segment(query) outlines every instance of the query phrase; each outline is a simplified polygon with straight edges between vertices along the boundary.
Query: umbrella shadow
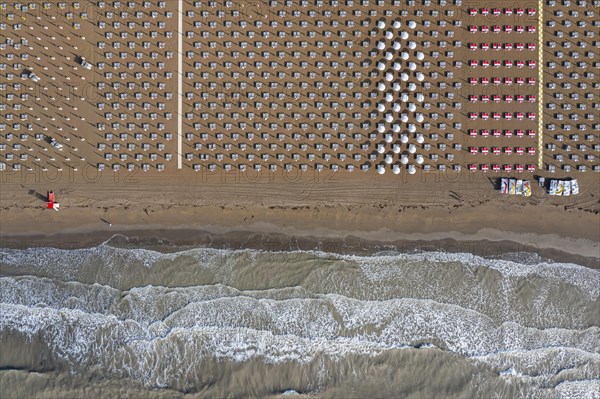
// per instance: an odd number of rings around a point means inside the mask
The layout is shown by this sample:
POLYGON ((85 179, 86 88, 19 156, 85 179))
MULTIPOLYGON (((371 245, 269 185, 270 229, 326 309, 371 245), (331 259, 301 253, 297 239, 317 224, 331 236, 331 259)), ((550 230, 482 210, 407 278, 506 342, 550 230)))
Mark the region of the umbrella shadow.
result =
MULTIPOLYGON (((40 193, 33 189, 29 189, 28 192, 28 194, 33 196, 42 201, 45 202, 47 201, 47 196, 40 193)), ((23 186, 21 186, 24 188, 27 188, 23 186)))

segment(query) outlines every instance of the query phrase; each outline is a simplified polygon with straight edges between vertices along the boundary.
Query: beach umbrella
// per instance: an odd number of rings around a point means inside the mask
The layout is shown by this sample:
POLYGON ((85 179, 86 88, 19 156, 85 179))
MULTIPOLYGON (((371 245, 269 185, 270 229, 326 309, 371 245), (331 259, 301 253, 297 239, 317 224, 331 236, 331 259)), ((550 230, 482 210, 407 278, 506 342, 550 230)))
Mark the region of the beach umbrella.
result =
POLYGON ((379 133, 384 133, 385 131, 385 127, 382 123, 378 124, 377 129, 379 133))
POLYGON ((417 66, 415 62, 409 62, 408 66, 410 71, 415 71, 417 66))
POLYGON ((424 142, 424 138, 423 134, 417 134, 416 137, 417 142, 420 144, 422 144, 424 142))
POLYGON ((419 154, 416 156, 416 160, 417 164, 423 164, 424 160, 424 159, 423 155, 419 154))
POLYGON ((407 164, 409 160, 408 155, 404 154, 402 154, 400 160, 401 163, 405 165, 407 164))
POLYGON ((398 50, 400 50, 401 46, 400 42, 395 41, 394 43, 393 41, 392 48, 397 51, 398 50))
POLYGON ((383 41, 378 41, 377 44, 377 49, 380 50, 384 50, 386 46, 385 47, 385 42, 383 41))
POLYGON ((401 121, 404 123, 406 123, 408 120, 409 119, 407 114, 406 113, 402 113, 404 114, 401 114, 401 121))
POLYGON ((392 73, 388 72, 385 75, 385 80, 389 82, 391 82, 392 81, 394 77, 392 73))
POLYGON ((423 81, 425 77, 423 73, 419 72, 417 72, 416 76, 417 80, 421 82, 422 81, 423 81))
POLYGON ((409 49, 414 50, 417 46, 416 42, 412 41, 409 41, 408 45, 409 49))
POLYGON ((393 32, 388 30, 389 31, 386 31, 385 35, 386 39, 390 40, 393 39, 393 32))
POLYGON ((412 83, 409 83, 408 87, 409 91, 415 91, 417 87, 415 83, 411 82, 412 83))
POLYGON ((400 153, 401 149, 401 146, 398 144, 394 144, 392 148, 393 153, 397 154, 400 153))
POLYGON ((413 154, 415 153, 417 148, 416 147, 414 144, 409 144, 408 149, 409 153, 413 154))
POLYGON ((380 29, 385 29, 386 25, 384 21, 381 20, 377 22, 377 28, 380 29))
POLYGON ((401 54, 401 58, 404 60, 407 60, 409 57, 409 53, 405 51, 404 50, 401 54))
POLYGON ((395 164, 397 165, 394 165, 392 170, 395 175, 399 174, 401 169, 399 165, 395 164))
POLYGON ((419 50, 416 54, 417 59, 419 60, 423 60, 424 58, 424 53, 420 51, 419 50))
POLYGON ((379 82, 381 83, 378 83, 377 87, 379 91, 384 91, 386 90, 386 86, 383 82, 379 82))
POLYGON ((424 97, 423 93, 417 93, 416 98, 418 102, 423 102, 425 97, 424 97))
POLYGON ((401 129, 399 124, 393 124, 392 129, 392 131, 396 133, 400 132, 401 129))
POLYGON ((416 169, 414 165, 409 165, 408 168, 408 173, 412 175, 416 173, 416 169))
POLYGON ((391 93, 387 93, 385 99, 388 102, 392 102, 393 100, 393 95, 391 93))
POLYGON ((395 71, 399 71, 401 69, 402 65, 400 63, 396 62, 393 63, 393 68, 395 71))
POLYGON ((409 77, 409 76, 406 72, 402 72, 400 76, 401 80, 405 82, 406 81, 408 81, 409 77))
POLYGON ((383 154, 385 151, 385 145, 381 143, 377 145, 377 151, 379 154, 383 154))
POLYGON ((388 133, 386 134, 385 135, 385 141, 386 143, 390 143, 393 141, 393 137, 392 134, 388 133))
POLYGON ((408 93, 404 92, 402 93, 401 94, 401 101, 403 102, 407 102, 409 98, 408 93))
POLYGON ((422 113, 417 113, 416 116, 416 120, 418 123, 422 123, 424 121, 424 117, 422 113))
POLYGON ((417 23, 414 21, 412 20, 408 22, 408 27, 411 29, 415 29, 417 27, 417 23))
POLYGON ((394 103, 392 107, 392 110, 395 112, 399 112, 401 108, 400 104, 398 103, 394 103))
POLYGON ((377 106, 378 113, 379 112, 384 112, 386 108, 384 104, 383 103, 379 103, 377 106))
POLYGON ((386 52, 385 57, 385 58, 387 61, 391 61, 393 58, 393 54, 390 52, 386 52))
POLYGON ((387 154, 385 157, 384 162, 387 164, 391 164, 393 161, 393 156, 391 154, 387 154))
POLYGON ((399 20, 395 20, 392 25, 394 29, 399 29, 401 26, 401 22, 399 20))
POLYGON ((398 82, 394 82, 392 86, 393 91, 397 92, 401 90, 401 86, 398 82))
POLYGON ((392 114, 388 113, 387 115, 386 113, 385 120, 388 124, 389 123, 393 122, 393 118, 392 114))
POLYGON ((386 68, 386 64, 385 63, 380 61, 379 63, 378 61, 377 68, 378 70, 382 71, 386 68))
POLYGON ((405 144, 409 141, 408 136, 409 135, 403 134, 400 137, 401 143, 405 144))
POLYGON ((412 123, 408 125, 408 131, 412 133, 414 133, 416 130, 416 126, 412 123))
POLYGON ((382 175, 383 174, 385 173, 385 166, 383 165, 378 165, 377 170, 378 173, 382 175))
POLYGON ((404 31, 401 31, 400 34, 401 39, 404 40, 408 39, 409 35, 408 32, 404 31))
POLYGON ((412 102, 408 104, 408 110, 411 112, 415 112, 416 110, 416 105, 412 102))

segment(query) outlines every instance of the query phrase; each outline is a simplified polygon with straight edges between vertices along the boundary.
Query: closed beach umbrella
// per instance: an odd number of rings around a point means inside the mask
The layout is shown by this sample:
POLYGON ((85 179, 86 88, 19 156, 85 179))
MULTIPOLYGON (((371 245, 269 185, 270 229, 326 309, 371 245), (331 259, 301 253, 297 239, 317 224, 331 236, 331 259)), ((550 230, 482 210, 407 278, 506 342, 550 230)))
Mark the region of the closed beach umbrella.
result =
POLYGON ((423 155, 419 154, 416 157, 416 161, 418 164, 422 164, 424 162, 424 158, 423 155))
POLYGON ((380 174, 384 174, 385 172, 385 166, 383 165, 378 165, 377 170, 378 173, 380 174))
POLYGON ((409 165, 408 168, 408 173, 412 175, 416 173, 416 169, 414 165, 409 165))
POLYGON ((409 144, 408 149, 409 153, 413 154, 415 153, 417 148, 416 147, 414 144, 409 144))
POLYGON ((395 175, 399 174, 401 169, 399 165, 394 165, 392 170, 395 175))

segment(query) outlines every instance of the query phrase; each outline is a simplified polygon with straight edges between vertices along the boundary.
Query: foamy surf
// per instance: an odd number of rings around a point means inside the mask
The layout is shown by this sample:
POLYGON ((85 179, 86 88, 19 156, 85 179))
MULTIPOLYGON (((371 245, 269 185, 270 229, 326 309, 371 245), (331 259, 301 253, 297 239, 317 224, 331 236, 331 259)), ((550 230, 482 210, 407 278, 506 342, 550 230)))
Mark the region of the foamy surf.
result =
POLYGON ((600 339, 598 297, 600 290, 600 273, 572 264, 549 263, 523 264, 512 261, 487 259, 468 254, 429 253, 362 256, 334 254, 316 251, 270 252, 247 250, 192 249, 165 254, 151 250, 114 248, 107 243, 94 248, 68 251, 49 248, 1 251, 4 278, 0 278, 0 335, 18 335, 29 341, 43 342, 52 361, 78 375, 92 371, 108 378, 129 378, 149 388, 166 388, 189 392, 205 385, 208 365, 222 364, 284 365, 302 370, 306 377, 294 390, 305 393, 325 390, 333 377, 337 382, 369 371, 340 372, 381 356, 395 356, 396 351, 431 353, 464 359, 466 367, 484 368, 501 381, 488 376, 485 382, 472 381, 480 395, 492 384, 512 384, 532 396, 564 396, 597 386, 600 367, 600 339))

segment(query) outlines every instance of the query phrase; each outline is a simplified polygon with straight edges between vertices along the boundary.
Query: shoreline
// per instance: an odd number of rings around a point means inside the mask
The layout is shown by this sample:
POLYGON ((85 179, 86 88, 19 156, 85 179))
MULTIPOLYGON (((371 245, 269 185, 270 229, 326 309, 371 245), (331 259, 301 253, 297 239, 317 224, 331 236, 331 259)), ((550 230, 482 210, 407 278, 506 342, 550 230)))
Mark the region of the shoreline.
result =
POLYGON ((392 240, 371 240, 368 233, 331 236, 321 236, 313 234, 296 235, 277 232, 238 230, 231 230, 218 232, 198 229, 169 228, 160 230, 146 229, 115 231, 101 231, 65 234, 3 236, 0 242, 0 248, 21 249, 50 247, 71 250, 90 248, 105 244, 118 248, 133 249, 147 249, 164 253, 175 252, 198 248, 208 248, 230 250, 254 249, 268 252, 319 251, 344 255, 370 256, 380 253, 414 253, 433 252, 466 253, 485 258, 513 260, 522 263, 527 263, 534 254, 542 261, 577 264, 600 271, 600 256, 588 256, 598 251, 598 245, 583 239, 563 239, 557 236, 553 237, 556 243, 562 244, 559 248, 532 244, 543 240, 544 236, 532 233, 527 235, 530 240, 528 244, 510 239, 515 237, 514 233, 486 229, 485 234, 469 235, 455 232, 424 234, 416 234, 410 239, 401 235, 392 240))

